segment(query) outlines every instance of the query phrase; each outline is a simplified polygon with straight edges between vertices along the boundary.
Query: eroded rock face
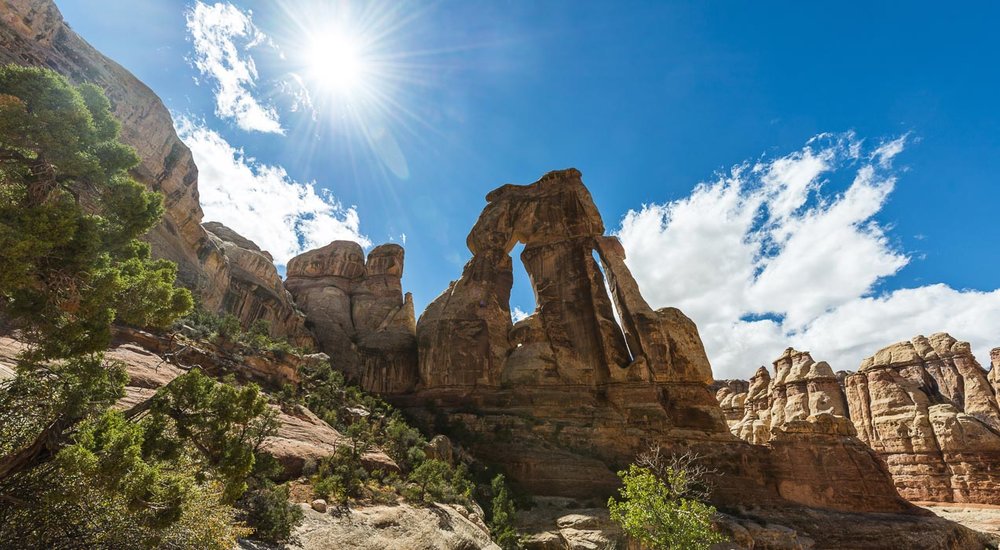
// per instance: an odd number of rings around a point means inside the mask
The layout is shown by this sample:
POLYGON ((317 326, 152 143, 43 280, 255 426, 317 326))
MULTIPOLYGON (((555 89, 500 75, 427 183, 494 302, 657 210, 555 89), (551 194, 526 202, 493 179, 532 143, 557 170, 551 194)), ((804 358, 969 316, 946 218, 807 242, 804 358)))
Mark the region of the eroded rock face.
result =
MULTIPOLYGON (((264 285, 246 280, 247 260, 241 252, 236 259, 227 255, 227 236, 219 235, 221 242, 202 227, 203 212, 199 203, 198 172, 189 150, 178 138, 169 112, 153 92, 124 68, 100 53, 75 33, 64 21, 54 3, 49 0, 12 0, 0 4, 0 62, 51 68, 76 83, 90 82, 102 88, 110 101, 114 114, 121 122, 121 140, 136 149, 141 161, 131 173, 139 182, 163 195, 165 211, 162 221, 145 236, 155 257, 171 260, 178 265, 178 280, 198 296, 203 307, 216 313, 234 313, 245 327, 262 318, 271 321, 273 336, 289 337, 298 344, 308 343, 300 322, 294 319, 294 311, 266 292, 259 295, 250 288, 272 288, 273 280, 264 285)), ((248 271, 261 276, 265 268, 259 267, 248 271)), ((252 250, 247 246, 237 244, 239 250, 252 250)))
POLYGON ((775 376, 771 384, 771 426, 780 426, 795 420, 803 420, 812 415, 827 414, 843 417, 848 417, 847 403, 835 373, 825 361, 815 362, 809 353, 787 348, 781 357, 774 361, 775 376))
MULTIPOLYGON (((766 367, 760 367, 750 381, 741 419, 731 426, 732 432, 742 439, 755 444, 765 444, 794 422, 807 420, 818 415, 848 416, 847 403, 838 376, 826 362, 815 362, 809 353, 788 348, 773 362, 775 375, 772 379, 766 367)), ((802 430, 791 430, 797 433, 802 430)))
POLYGON ((216 246, 222 251, 230 274, 229 283, 223 299, 222 309, 242 320, 252 322, 260 319, 268 323, 271 336, 287 338, 293 344, 302 347, 311 347, 316 345, 312 335, 305 327, 305 315, 296 308, 290 293, 286 290, 269 253, 261 250, 256 244, 218 222, 206 222, 203 226, 216 246))
POLYGON ((991 350, 991 368, 988 374, 988 378, 994 390, 994 394, 1000 401, 1000 348, 995 348, 991 350))
POLYGON ((749 382, 742 380, 733 379, 729 380, 717 380, 709 387, 716 391, 716 398, 722 409, 728 426, 732 429, 743 418, 745 401, 749 390, 749 382))
POLYGON ((984 370, 979 366, 966 343, 957 341, 948 334, 938 333, 926 338, 922 336, 884 348, 863 362, 858 372, 847 377, 846 384, 852 419, 860 437, 886 460, 901 495, 912 500, 1000 504, 1000 432, 996 430, 998 415, 996 396, 984 370))
POLYGON ((765 444, 770 440, 771 432, 771 395, 770 388, 772 380, 768 369, 762 366, 758 368, 755 374, 749 381, 748 392, 744 400, 743 418, 731 427, 732 433, 744 440, 754 444, 761 445, 765 444))
MULTIPOLYGON (((626 464, 653 442, 668 452, 697 452, 717 473, 713 502, 725 510, 750 505, 768 510, 806 506, 845 510, 912 514, 913 509, 897 495, 887 472, 871 450, 847 433, 853 428, 827 414, 796 420, 765 446, 753 446, 734 437, 710 390, 711 370, 695 324, 675 308, 652 309, 642 298, 617 238, 603 236, 604 225, 576 169, 549 173, 533 185, 506 185, 487 195, 487 205, 467 239, 472 256, 459 279, 431 304, 418 321, 419 381, 412 393, 390 397, 417 419, 473 434, 461 441, 474 454, 502 466, 509 479, 531 495, 577 498, 605 498, 618 486, 614 468, 626 464), (525 244, 521 257, 536 293, 537 311, 512 325, 508 301, 513 277, 510 252, 518 242, 525 244)), ((766 392, 769 376, 761 388, 748 385, 747 403, 758 392, 762 411, 771 411, 766 392)), ((815 397, 816 408, 831 409, 830 401, 815 397)))
POLYGON ((412 297, 409 293, 403 294, 401 282, 405 251, 396 244, 385 244, 372 249, 366 260, 362 247, 354 241, 334 241, 325 247, 307 252, 291 259, 288 264, 285 286, 291 293, 297 306, 303 310, 321 349, 329 355, 334 365, 366 390, 383 394, 394 394, 410 391, 417 382, 417 356, 414 313, 412 297))

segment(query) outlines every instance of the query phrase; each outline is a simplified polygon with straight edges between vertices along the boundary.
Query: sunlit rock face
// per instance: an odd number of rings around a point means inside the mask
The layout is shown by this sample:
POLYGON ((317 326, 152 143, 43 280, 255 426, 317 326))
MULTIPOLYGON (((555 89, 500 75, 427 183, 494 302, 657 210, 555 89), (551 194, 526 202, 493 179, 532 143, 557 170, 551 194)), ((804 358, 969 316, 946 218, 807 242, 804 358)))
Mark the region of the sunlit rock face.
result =
MULTIPOLYGON (((988 373, 978 365, 967 343, 957 341, 948 334, 940 333, 887 346, 864 361, 857 373, 835 372, 824 362, 815 363, 809 355, 789 348, 774 364, 774 379, 763 366, 750 381, 744 400, 743 418, 730 427, 735 435, 754 444, 772 444, 774 439, 807 418, 825 413, 837 419, 851 419, 838 429, 858 436, 885 460, 901 495, 911 500, 999 504, 1000 500, 1000 431, 996 430, 998 415, 995 370, 988 373)), ((733 399, 720 389, 720 404, 733 399)))
POLYGON ((716 380, 709 388, 716 391, 716 399, 719 403, 725 417, 727 424, 731 429, 743 418, 745 401, 749 390, 749 382, 737 379, 731 379, 727 380, 716 380))
POLYGON ((853 428, 827 414, 797 420, 765 446, 753 446, 733 436, 711 390, 711 368, 694 323, 675 308, 651 309, 625 264, 625 253, 616 238, 603 235, 604 224, 577 170, 551 172, 532 185, 505 185, 487 195, 487 205, 466 240, 472 255, 460 278, 430 305, 418 321, 419 379, 413 392, 390 398, 418 419, 465 435, 458 439, 483 460, 499 465, 518 486, 533 495, 606 498, 618 485, 614 471, 654 443, 671 452, 695 452, 716 471, 713 501, 724 509, 748 505, 789 510, 802 505, 857 512, 874 511, 909 513, 912 508, 898 496, 885 469, 870 449, 848 434, 853 428), (521 256, 536 295, 537 311, 515 324, 510 320, 509 295, 512 283, 512 258, 508 255, 518 242, 525 246, 521 256))
POLYGON ((886 460, 901 495, 912 500, 1000 504, 1000 437, 996 389, 972 354, 968 343, 957 341, 948 334, 939 333, 927 337, 919 336, 884 348, 863 362, 858 372, 847 377, 846 387, 852 418, 859 436, 886 460))
POLYGON ((216 239, 202 226, 203 212, 199 203, 197 170, 190 151, 178 138, 170 114, 156 95, 129 72, 97 51, 66 25, 54 3, 47 0, 11 0, 0 5, 0 63, 14 63, 51 68, 76 83, 90 82, 102 88, 110 101, 115 115, 121 122, 121 140, 136 149, 141 161, 131 174, 140 182, 163 195, 165 210, 162 221, 146 235, 155 257, 168 259, 178 264, 178 281, 193 290, 204 308, 217 313, 234 313, 245 327, 261 318, 272 322, 272 336, 287 337, 299 345, 309 344, 309 337, 295 318, 294 310, 279 297, 276 301, 269 289, 276 289, 273 278, 262 265, 247 269, 248 258, 240 251, 252 249, 238 244, 235 250, 225 245, 226 238, 216 239), (234 252, 239 258, 227 257, 227 251, 234 252))
MULTIPOLYGON (((766 367, 761 367, 749 381, 747 393, 743 398, 743 410, 740 419, 731 425, 732 432, 742 439, 755 444, 766 444, 777 434, 791 423, 808 420, 811 416, 830 415, 837 417, 847 417, 847 403, 838 376, 826 362, 815 362, 809 353, 789 348, 773 362, 774 372, 773 379, 766 367)), ((851 431, 849 422, 844 428, 851 431)))
POLYGON ((222 251, 227 263, 230 279, 223 299, 222 310, 244 320, 262 320, 268 323, 271 335, 286 338, 293 344, 304 347, 310 347, 316 344, 311 334, 305 327, 305 315, 296 309, 290 294, 285 288, 269 253, 261 250, 256 244, 218 222, 208 222, 203 225, 215 245, 222 251))
POLYGON ((383 394, 394 394, 410 391, 417 382, 417 356, 413 302, 410 293, 403 294, 401 282, 404 262, 404 249, 394 243, 375 247, 366 257, 359 243, 351 241, 335 241, 324 247, 304 253, 288 261, 285 287, 291 292, 297 306, 306 314, 307 323, 315 335, 321 349, 330 356, 333 365, 367 390, 383 394))
POLYGON ((990 382, 994 392, 994 394, 1000 403, 1000 347, 991 350, 991 368, 988 374, 988 379, 990 382))

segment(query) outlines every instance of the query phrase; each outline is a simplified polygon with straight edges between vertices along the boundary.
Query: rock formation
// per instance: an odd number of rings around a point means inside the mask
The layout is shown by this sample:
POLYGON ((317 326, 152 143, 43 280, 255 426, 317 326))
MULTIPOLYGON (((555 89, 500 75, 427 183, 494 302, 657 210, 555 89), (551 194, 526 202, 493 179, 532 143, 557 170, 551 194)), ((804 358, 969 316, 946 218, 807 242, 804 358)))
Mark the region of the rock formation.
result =
POLYGON ((306 313, 308 325, 316 336, 321 349, 331 357, 332 364, 368 391, 384 394, 402 393, 412 390, 417 380, 415 321, 412 297, 408 292, 404 297, 401 284, 404 260, 403 248, 394 244, 385 244, 374 248, 366 259, 361 246, 351 241, 335 241, 324 247, 310 251, 291 259, 288 264, 285 286, 291 293, 297 305, 306 313))
MULTIPOLYGON (((827 413, 790 421, 764 446, 753 446, 733 436, 709 389, 711 370, 695 324, 675 308, 653 310, 644 300, 624 261, 624 252, 616 238, 604 236, 602 220, 576 169, 549 173, 532 185, 506 185, 488 194, 486 207, 466 240, 472 256, 459 279, 430 304, 417 323, 419 378, 413 392, 388 397, 417 419, 457 433, 473 454, 502 467, 514 483, 531 495, 576 498, 606 498, 618 484, 613 471, 653 443, 670 452, 696 452, 717 473, 712 501, 722 509, 755 516, 815 535, 832 528, 849 533, 902 521, 927 535, 953 539, 961 547, 974 547, 968 536, 927 518, 912 522, 916 510, 898 496, 885 467, 870 449, 851 435, 852 424, 827 413), (513 325, 508 305, 513 273, 510 252, 518 242, 525 244, 521 257, 536 294, 537 311, 513 325), (842 515, 814 521, 831 510, 841 510, 842 515), (858 513, 883 512, 877 518, 858 513)), ((832 401, 808 397, 809 382, 802 387, 807 402, 830 410, 832 401)), ((866 547, 901 548, 899 541, 881 541, 866 547)), ((303 306, 311 320, 313 308, 303 306)))
POLYGON ((991 368, 988 374, 988 378, 993 388, 995 396, 1000 400, 1000 348, 995 348, 991 350, 991 368))
POLYGON ((762 366, 756 372, 749 382, 747 394, 744 399, 744 410, 742 419, 731 427, 732 433, 744 440, 754 444, 762 445, 767 443, 771 437, 771 397, 770 388, 772 379, 767 368, 762 366))
POLYGON ((848 416, 846 400, 835 373, 825 361, 815 362, 808 352, 800 352, 789 347, 773 364, 775 369, 775 376, 771 383, 772 404, 771 409, 771 426, 779 426, 794 420, 803 420, 812 415, 824 413, 844 417, 848 416))
POLYGON ((743 417, 745 401, 749 390, 749 384, 746 380, 731 379, 729 380, 717 380, 709 388, 715 391, 717 400, 721 407, 727 423, 731 430, 743 417))
POLYGON ((846 386, 851 415, 859 436, 885 459, 901 495, 912 500, 1000 504, 1000 436, 996 393, 966 342, 960 342, 943 332, 926 337, 921 336, 886 347, 864 361, 858 372, 847 377, 846 386))
POLYGON ((262 317, 272 322, 272 335, 287 336, 301 344, 308 343, 292 308, 265 295, 261 303, 254 303, 258 294, 248 290, 247 281, 242 279, 246 267, 240 264, 245 260, 228 258, 225 247, 202 227, 203 212, 199 202, 198 173, 190 151, 178 138, 169 112, 153 92, 124 68, 100 53, 80 37, 64 22, 58 9, 51 0, 9 0, 0 5, 0 62, 46 67, 54 70, 76 83, 89 82, 102 88, 110 101, 114 114, 121 122, 121 140, 136 149, 141 161, 131 174, 140 182, 163 195, 165 210, 162 222, 144 237, 151 243, 153 256, 177 262, 179 282, 194 290, 204 308, 214 312, 236 314, 245 327, 262 317))
POLYGON ((780 357, 773 362, 774 374, 773 380, 765 367, 760 367, 750 381, 747 395, 743 398, 744 408, 739 420, 730 426, 733 433, 742 439, 755 444, 764 444, 786 429, 797 430, 790 427, 791 422, 803 421, 817 415, 847 416, 847 403, 837 375, 826 362, 815 362, 809 353, 787 348, 780 357))
POLYGON ((297 310, 290 294, 286 289, 275 267, 272 256, 254 243, 218 222, 208 222, 203 225, 212 241, 222 251, 231 277, 222 301, 222 310, 242 320, 265 320, 268 324, 271 335, 285 337, 293 344, 303 347, 310 347, 316 344, 311 334, 305 327, 305 315, 297 310))
MULTIPOLYGON (((405 503, 393 503, 389 505, 355 505, 338 508, 337 513, 319 513, 308 504, 300 504, 304 514, 303 522, 293 531, 297 541, 295 547, 313 550, 344 550, 426 549, 443 550, 500 550, 499 546, 492 542, 481 512, 476 506, 470 509, 458 504, 434 504, 427 506, 416 506, 405 503)), ((264 545, 248 541, 241 541, 240 550, 260 550, 264 545)))

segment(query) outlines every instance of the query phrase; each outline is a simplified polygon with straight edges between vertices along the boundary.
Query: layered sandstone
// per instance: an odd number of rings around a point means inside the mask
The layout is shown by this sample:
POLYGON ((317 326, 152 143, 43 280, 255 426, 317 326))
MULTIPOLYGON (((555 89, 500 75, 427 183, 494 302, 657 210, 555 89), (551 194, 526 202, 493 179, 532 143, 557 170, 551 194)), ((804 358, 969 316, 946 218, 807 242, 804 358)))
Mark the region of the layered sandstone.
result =
POLYGON ((262 320, 267 322, 271 336, 285 338, 295 345, 310 348, 316 343, 305 325, 305 315, 298 310, 276 269, 271 255, 246 238, 218 222, 208 222, 203 225, 212 241, 223 253, 230 277, 222 303, 222 310, 242 320, 262 320))
POLYGON ((744 406, 740 420, 730 426, 733 433, 742 439, 755 444, 765 444, 792 423, 820 415, 847 416, 847 403, 838 376, 826 362, 815 362, 809 353, 788 348, 773 362, 774 374, 773 379, 765 367, 760 367, 749 382, 748 392, 743 400, 744 406))
POLYGON ((731 379, 727 380, 717 380, 709 388, 715 391, 716 399, 719 403, 725 417, 727 424, 731 429, 743 418, 745 402, 749 389, 749 384, 746 380, 731 379))
POLYGON ((770 388, 772 380, 769 372, 766 367, 760 366, 749 382, 747 394, 744 399, 744 409, 742 419, 735 423, 731 428, 732 433, 744 440, 757 445, 765 445, 771 438, 771 395, 770 388))
POLYGON ((843 417, 848 417, 847 403, 836 375, 826 361, 815 362, 808 352, 800 352, 788 347, 781 356, 773 362, 775 374, 771 384, 771 426, 780 426, 795 420, 803 420, 812 415, 827 414, 843 417))
POLYGON ((974 358, 967 343, 957 341, 948 334, 938 333, 926 338, 922 336, 886 347, 864 361, 858 372, 846 378, 847 395, 853 421, 860 437, 886 460, 901 495, 911 500, 1000 504, 1000 433, 997 429, 998 413, 996 395, 985 372, 974 358))
POLYGON ((321 349, 329 355, 334 365, 366 390, 386 394, 408 392, 417 382, 417 355, 414 308, 411 294, 402 292, 401 278, 404 264, 404 249, 396 244, 384 244, 373 249, 366 258, 360 244, 352 241, 334 241, 325 247, 307 252, 290 260, 287 267, 287 279, 284 284, 291 293, 296 303, 306 314, 307 323, 315 335, 321 349))
POLYGON ((202 227, 203 212, 199 202, 197 170, 190 151, 177 136, 170 113, 153 91, 125 69, 100 53, 80 37, 66 24, 54 3, 49 0, 9 0, 0 4, 0 63, 13 63, 50 68, 76 83, 90 82, 103 89, 121 126, 121 140, 136 149, 141 161, 131 173, 136 180, 163 195, 165 211, 162 221, 146 235, 155 257, 171 260, 178 265, 178 281, 194 291, 203 307, 216 313, 234 313, 245 327, 262 318, 272 322, 272 335, 290 338, 298 344, 308 344, 309 338, 289 305, 269 292, 257 293, 256 289, 274 288, 272 277, 261 266, 248 270, 245 255, 237 251, 237 257, 229 256, 231 250, 202 227), (245 276, 248 272, 256 274, 248 280, 245 276))

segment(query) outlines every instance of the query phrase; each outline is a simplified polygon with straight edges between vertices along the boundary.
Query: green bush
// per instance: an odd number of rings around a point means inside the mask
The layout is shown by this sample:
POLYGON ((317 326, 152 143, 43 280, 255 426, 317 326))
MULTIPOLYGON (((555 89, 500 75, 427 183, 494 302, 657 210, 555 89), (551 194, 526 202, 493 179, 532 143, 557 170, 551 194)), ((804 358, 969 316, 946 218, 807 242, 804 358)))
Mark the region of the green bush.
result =
POLYGON ((286 355, 305 355, 309 350, 295 347, 286 340, 270 336, 270 326, 266 320, 260 319, 252 323, 250 327, 244 330, 236 317, 231 314, 217 315, 206 311, 200 307, 196 307, 190 314, 174 323, 174 328, 178 330, 186 326, 191 337, 210 341, 217 340, 241 346, 255 352, 270 352, 279 356, 286 355))
POLYGON ((627 534, 652 549, 679 549, 706 550, 713 544, 727 540, 713 528, 711 519, 715 512, 715 508, 691 497, 705 495, 699 488, 703 482, 700 469, 692 466, 692 459, 688 457, 675 457, 669 464, 660 460, 659 448, 652 452, 639 457, 639 464, 631 464, 629 469, 618 472, 624 486, 619 490, 621 501, 611 497, 608 502, 611 519, 620 524, 627 534))
POLYGON ((473 486, 465 466, 460 464, 456 469, 441 460, 431 459, 422 462, 409 474, 403 496, 412 502, 421 503, 441 502, 446 503, 467 503, 471 497, 473 486))
POLYGON ((302 521, 304 514, 300 507, 289 502, 289 489, 287 485, 275 485, 271 483, 264 483, 259 487, 246 492, 240 500, 239 506, 244 512, 244 517, 247 523, 254 529, 253 538, 262 541, 282 544, 295 542, 293 535, 294 529, 302 521))

